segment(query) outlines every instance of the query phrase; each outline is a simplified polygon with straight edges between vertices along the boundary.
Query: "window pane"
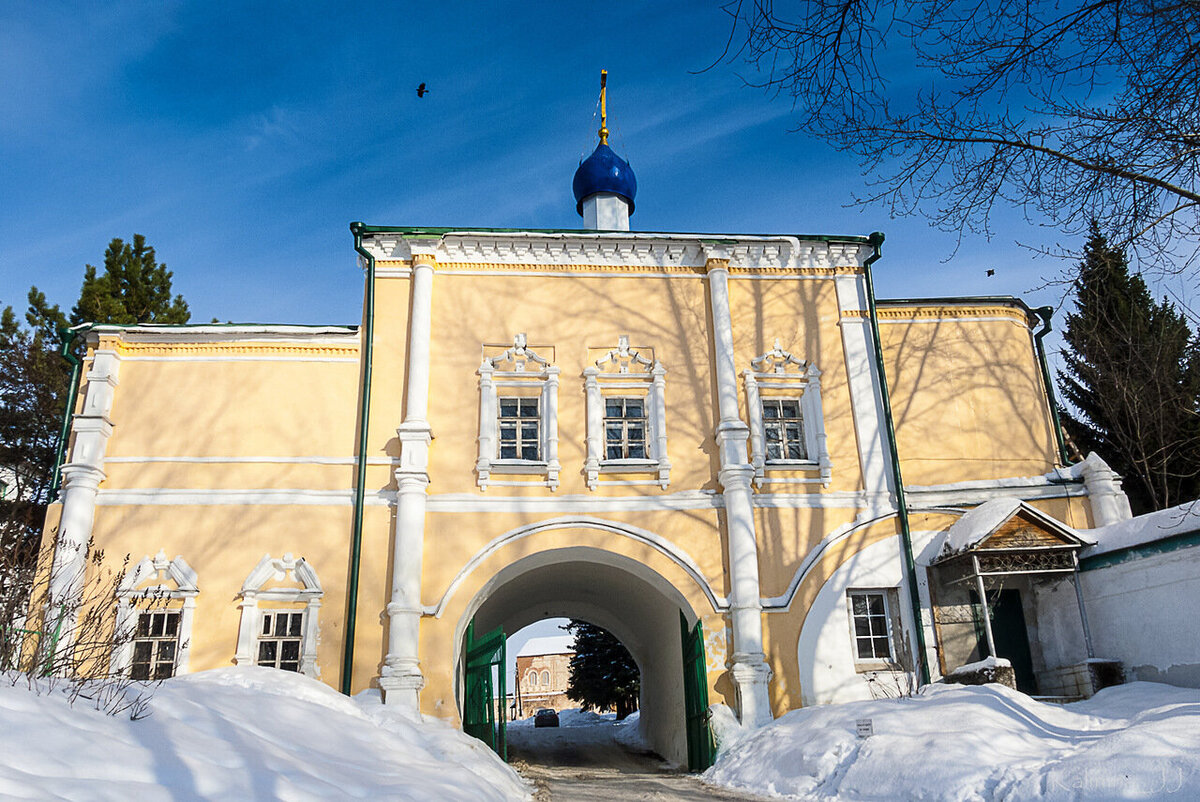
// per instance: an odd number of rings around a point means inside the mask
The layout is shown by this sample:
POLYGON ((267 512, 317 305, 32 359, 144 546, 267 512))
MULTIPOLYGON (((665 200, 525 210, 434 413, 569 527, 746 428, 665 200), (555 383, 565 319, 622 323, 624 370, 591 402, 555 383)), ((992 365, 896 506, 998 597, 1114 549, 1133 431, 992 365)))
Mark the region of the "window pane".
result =
POLYGON ((300 641, 296 640, 286 640, 281 642, 281 660, 292 661, 298 661, 300 654, 300 641))
POLYGON ((154 637, 162 636, 164 631, 165 621, 165 617, 162 613, 151 614, 150 635, 154 637))
POLYGON ((536 441, 538 438, 538 425, 535 421, 534 423, 523 423, 521 429, 521 436, 524 441, 536 441))
POLYGON ((787 449, 787 459, 792 460, 801 460, 805 458, 805 456, 801 445, 794 443, 789 443, 787 449))
POLYGON ((138 663, 150 661, 152 650, 152 643, 149 641, 138 641, 134 643, 134 653, 133 660, 138 663))
POLYGON ((290 618, 288 630, 288 635, 293 636, 301 636, 302 632, 303 613, 293 613, 288 617, 290 618))
POLYGON ((767 419, 775 419, 779 417, 779 408, 776 402, 763 401, 763 417, 767 419))
POLYGON ((854 627, 856 636, 865 636, 869 637, 872 634, 869 619, 863 617, 855 616, 854 621, 854 627))
POLYGON ((640 442, 644 440, 644 430, 642 424, 636 424, 634 425, 629 425, 627 429, 627 439, 632 442, 640 442))
POLYGON ((261 634, 270 636, 272 633, 272 615, 263 613, 262 626, 261 634))
POLYGON ((158 650, 157 659, 161 661, 173 661, 175 657, 176 642, 172 640, 164 640, 158 642, 158 650))
POLYGON ((538 417, 538 399, 534 398, 522 398, 519 403, 520 407, 520 417, 538 417))
POLYGON ((629 459, 645 459, 645 450, 644 445, 638 444, 629 444, 629 459))
POLYGON ((863 594, 853 594, 851 597, 853 612, 855 616, 866 615, 868 611, 867 604, 867 597, 863 594))
POLYGON ((780 427, 776 424, 774 425, 767 425, 764 431, 765 437, 768 442, 780 442, 782 439, 782 433, 780 427))
POLYGON ((609 417, 623 417, 622 403, 622 399, 606 399, 605 404, 605 415, 609 417))
POLYGON ((178 632, 178 626, 180 617, 178 613, 168 613, 165 628, 165 634, 168 636, 176 636, 178 632))
POLYGON ((870 639, 856 639, 856 651, 859 659, 872 659, 874 656, 870 639))
POLYGON ((870 614, 880 616, 885 615, 884 602, 882 594, 873 593, 866 596, 869 604, 869 610, 870 614))
POLYGON ((500 438, 502 443, 515 443, 517 430, 516 426, 511 424, 510 424, 500 426, 500 438))
POLYGON ((795 424, 789 424, 786 428, 786 434, 789 441, 800 441, 802 436, 800 426, 795 424))
POLYGON ((872 641, 874 648, 874 656, 880 658, 886 658, 890 657, 889 643, 886 637, 882 638, 876 638, 872 641))
POLYGON ((154 671, 154 680, 162 680, 167 679, 173 676, 174 668, 173 664, 169 662, 157 664, 154 671))
POLYGON ((259 665, 273 666, 276 662, 277 648, 277 641, 260 641, 259 645, 258 662, 259 665))
POLYGON ((623 450, 621 446, 615 446, 609 445, 606 450, 606 459, 611 460, 618 460, 623 458, 623 450))
POLYGON ((148 662, 135 662, 131 667, 130 675, 132 679, 139 680, 150 680, 150 666, 148 662))
POLYGON ((517 459, 517 453, 515 445, 511 446, 506 445, 502 445, 500 449, 500 455, 501 459, 517 459))
POLYGON ((622 426, 618 424, 616 425, 610 425, 606 427, 606 440, 611 443, 616 442, 618 443, 622 441, 622 426))
POLYGON ((767 443, 767 460, 777 460, 781 459, 781 447, 775 443, 767 443))
POLYGON ((631 400, 626 401, 625 417, 630 418, 637 418, 644 417, 643 404, 642 400, 631 400))
POLYGON ((786 400, 781 402, 781 407, 782 417, 791 418, 800 418, 799 406, 799 402, 795 400, 786 400))
POLYGON ((532 446, 526 446, 522 448, 521 455, 522 460, 537 461, 539 458, 538 447, 534 445, 532 446))
POLYGON ((500 417, 517 417, 518 411, 518 406, 517 399, 500 399, 500 417))

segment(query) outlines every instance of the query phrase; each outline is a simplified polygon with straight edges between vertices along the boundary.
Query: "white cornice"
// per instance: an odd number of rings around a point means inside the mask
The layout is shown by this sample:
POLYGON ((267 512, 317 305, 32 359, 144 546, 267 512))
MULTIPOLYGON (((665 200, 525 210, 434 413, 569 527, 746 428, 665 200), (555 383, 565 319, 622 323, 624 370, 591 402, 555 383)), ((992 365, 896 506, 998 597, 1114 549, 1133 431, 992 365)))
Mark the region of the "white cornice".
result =
POLYGON ((302 342, 308 345, 334 344, 345 345, 348 340, 357 341, 359 334, 357 327, 344 326, 248 325, 230 325, 194 326, 146 325, 132 326, 98 325, 89 330, 89 342, 94 344, 104 335, 116 335, 126 342, 148 343, 201 342, 302 342))
POLYGON ((410 261, 415 249, 432 254, 440 266, 487 264, 520 266, 585 265, 650 268, 704 268, 708 259, 728 259, 731 267, 741 269, 786 269, 860 267, 873 250, 869 244, 851 240, 831 241, 784 236, 766 236, 667 234, 626 232, 606 233, 478 232, 465 231, 445 233, 436 238, 413 241, 399 233, 375 233, 364 237, 363 246, 379 261, 410 261))

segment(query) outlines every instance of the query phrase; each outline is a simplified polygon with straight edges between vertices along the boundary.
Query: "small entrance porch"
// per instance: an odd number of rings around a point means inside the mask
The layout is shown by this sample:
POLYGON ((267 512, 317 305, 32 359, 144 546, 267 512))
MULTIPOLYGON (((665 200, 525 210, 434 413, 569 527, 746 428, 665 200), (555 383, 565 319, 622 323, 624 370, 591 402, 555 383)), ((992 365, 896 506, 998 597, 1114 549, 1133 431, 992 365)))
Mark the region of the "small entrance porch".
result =
POLYGON ((1095 659, 1086 610, 1078 583, 1079 550, 1089 543, 1071 528, 1018 499, 994 499, 970 511, 944 533, 937 555, 928 570, 941 673, 950 682, 1002 681, 1029 695, 1067 699, 1090 696, 1098 689, 1121 681, 1120 663, 1095 659), (1068 638, 1055 631, 1052 621, 1061 626, 1062 616, 1039 616, 1047 597, 1060 595, 1069 586, 1075 598, 1084 648, 1062 649, 1062 644, 1080 642, 1077 633, 1068 638), (989 658, 1001 658, 1011 664, 1011 675, 1003 665, 998 671, 989 658))

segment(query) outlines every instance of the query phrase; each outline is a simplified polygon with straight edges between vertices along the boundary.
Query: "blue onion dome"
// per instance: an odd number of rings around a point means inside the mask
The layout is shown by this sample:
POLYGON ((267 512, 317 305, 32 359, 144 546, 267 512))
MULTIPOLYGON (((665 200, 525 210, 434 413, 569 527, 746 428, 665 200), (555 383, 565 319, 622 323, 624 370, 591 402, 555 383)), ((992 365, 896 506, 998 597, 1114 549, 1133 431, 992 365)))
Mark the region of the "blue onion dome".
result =
POLYGON ((637 188, 636 178, 630 165, 616 154, 608 145, 601 142, 587 159, 581 162, 574 176, 573 183, 574 196, 577 201, 577 212, 582 215, 582 201, 592 195, 599 193, 612 193, 621 197, 628 203, 630 215, 634 210, 634 199, 637 188))

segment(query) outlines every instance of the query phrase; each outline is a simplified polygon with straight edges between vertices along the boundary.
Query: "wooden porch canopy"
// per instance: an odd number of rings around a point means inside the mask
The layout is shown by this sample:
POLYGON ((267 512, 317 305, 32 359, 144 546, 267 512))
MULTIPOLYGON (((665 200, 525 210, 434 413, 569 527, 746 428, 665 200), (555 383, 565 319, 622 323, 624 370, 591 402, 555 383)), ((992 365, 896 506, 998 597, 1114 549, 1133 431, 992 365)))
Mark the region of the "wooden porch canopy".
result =
POLYGON ((1064 524, 1016 498, 1001 498, 989 501, 969 511, 945 532, 937 557, 931 563, 946 584, 973 582, 983 609, 983 622, 989 656, 996 656, 986 590, 987 582, 995 583, 1005 576, 1023 575, 1043 576, 1070 575, 1075 589, 1089 659, 1094 656, 1088 623, 1078 577, 1079 550, 1092 543, 1064 524))

